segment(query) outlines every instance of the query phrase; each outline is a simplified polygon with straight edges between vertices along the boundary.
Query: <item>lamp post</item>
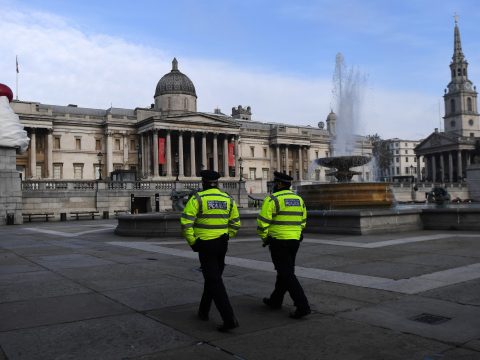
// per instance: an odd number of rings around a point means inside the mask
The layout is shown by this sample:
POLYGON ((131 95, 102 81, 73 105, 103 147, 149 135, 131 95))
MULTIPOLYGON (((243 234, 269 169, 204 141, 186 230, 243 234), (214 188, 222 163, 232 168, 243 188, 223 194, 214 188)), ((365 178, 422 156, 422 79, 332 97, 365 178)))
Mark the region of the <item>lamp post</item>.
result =
POLYGON ((414 166, 412 165, 410 165, 410 173, 412 176, 412 182, 415 181, 414 170, 414 166))
POLYGON ((240 156, 240 158, 238 158, 239 170, 239 176, 238 193, 238 206, 240 206, 241 188, 241 184, 243 180, 243 170, 242 163, 243 165, 243 160, 240 156))
POLYGON ((101 151, 97 154, 99 170, 99 175, 98 180, 102 180, 102 162, 103 154, 101 151))
POLYGON ((178 153, 175 153, 174 157, 175 165, 176 175, 175 182, 178 182, 179 180, 179 157, 178 153))

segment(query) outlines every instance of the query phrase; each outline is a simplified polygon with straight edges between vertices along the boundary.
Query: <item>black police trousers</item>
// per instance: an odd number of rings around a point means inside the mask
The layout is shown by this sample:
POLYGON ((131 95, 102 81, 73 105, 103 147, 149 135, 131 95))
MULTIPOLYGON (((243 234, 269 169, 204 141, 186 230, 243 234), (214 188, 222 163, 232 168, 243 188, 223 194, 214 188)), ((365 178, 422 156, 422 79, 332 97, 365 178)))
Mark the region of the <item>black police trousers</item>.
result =
POLYGON ((269 245, 272 261, 277 272, 275 287, 270 297, 270 303, 274 306, 278 306, 282 305, 285 293, 288 291, 296 307, 300 311, 310 310, 309 304, 302 287, 297 278, 294 271, 296 255, 301 241, 295 240, 281 240, 271 239, 269 245))
POLYGON ((213 300, 224 322, 232 322, 234 319, 234 313, 227 294, 222 278, 223 271, 225 266, 225 258, 228 247, 228 236, 225 235, 219 238, 211 240, 199 240, 199 258, 204 279, 204 289, 199 309, 199 313, 208 314, 213 300))

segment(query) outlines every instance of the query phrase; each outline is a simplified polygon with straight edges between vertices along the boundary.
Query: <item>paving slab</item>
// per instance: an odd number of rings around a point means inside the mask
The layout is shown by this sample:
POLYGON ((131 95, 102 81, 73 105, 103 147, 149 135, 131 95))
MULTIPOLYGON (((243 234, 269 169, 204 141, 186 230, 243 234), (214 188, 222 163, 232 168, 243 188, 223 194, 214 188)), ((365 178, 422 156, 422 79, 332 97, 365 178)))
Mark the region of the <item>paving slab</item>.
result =
POLYGON ((73 253, 72 254, 41 256, 35 258, 35 261, 47 268, 54 269, 67 268, 88 267, 111 264, 114 264, 114 262, 94 257, 94 256, 82 254, 77 254, 73 253))
POLYGON ((385 327, 393 330, 415 334, 428 338, 451 343, 462 344, 480 337, 480 308, 467 305, 463 305, 440 300, 424 298, 417 296, 405 296, 400 299, 380 304, 346 313, 339 314, 340 317, 368 323, 373 325, 385 327), (445 322, 434 325, 413 320, 413 318, 422 314, 430 314, 444 317, 452 319, 445 322))
POLYGON ((39 298, 22 301, 3 303, 0 304, 0 331, 6 331, 52 324, 68 322, 94 318, 117 314, 132 312, 132 310, 107 298, 103 295, 88 293, 90 294, 82 294, 44 298, 39 298))
POLYGON ((196 340, 140 314, 126 314, 70 323, 38 327, 29 329, 0 332, 0 343, 9 360, 31 360, 74 359, 82 360, 89 359, 116 360, 128 357, 139 356, 164 350, 193 344, 196 340))
POLYGON ((37 298, 86 293, 91 291, 91 290, 59 275, 48 271, 36 271, 38 272, 19 273, 0 275, 0 303, 7 302, 25 300, 37 298))
POLYGON ((445 300, 457 303, 478 306, 480 306, 480 278, 475 280, 467 281, 461 283, 443 287, 433 290, 427 291, 422 293, 422 296, 445 300))
POLYGON ((209 343, 199 342, 199 343, 178 349, 163 351, 155 354, 151 354, 139 357, 131 358, 127 358, 133 360, 190 360, 230 360, 234 359, 231 354, 209 343))
POLYGON ((109 291, 105 291, 104 294, 109 297, 138 311, 144 311, 188 303, 197 302, 193 299, 200 299, 203 289, 203 279, 200 273, 200 280, 196 281, 180 279, 169 276, 164 276, 156 283, 152 285, 135 287, 124 289, 109 291))
POLYGON ((241 359, 255 360, 298 359, 310 360, 327 359, 358 360, 392 360, 423 359, 429 355, 441 352, 451 347, 449 345, 404 334, 381 328, 358 323, 348 320, 329 317, 320 317, 296 322, 281 326, 271 327, 251 333, 239 335, 213 341, 211 343, 236 355, 241 359))
POLYGON ((0 255, 0 274, 16 273, 36 271, 40 271, 44 269, 43 268, 28 260, 13 253, 9 252, 2 252, 0 255))

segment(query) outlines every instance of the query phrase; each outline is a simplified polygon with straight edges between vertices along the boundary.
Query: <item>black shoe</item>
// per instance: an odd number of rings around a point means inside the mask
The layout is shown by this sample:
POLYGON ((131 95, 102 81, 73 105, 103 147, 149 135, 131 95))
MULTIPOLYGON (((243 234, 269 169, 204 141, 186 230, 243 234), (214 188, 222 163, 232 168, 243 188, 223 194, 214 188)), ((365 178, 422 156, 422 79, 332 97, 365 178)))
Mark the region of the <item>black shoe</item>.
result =
POLYGON ((199 319, 203 321, 207 321, 209 320, 209 316, 208 313, 206 313, 199 311, 197 315, 199 319))
POLYGON ((295 319, 299 319, 304 317, 310 314, 311 313, 311 309, 301 310, 296 309, 298 310, 292 311, 289 315, 289 317, 295 319))
POLYGON ((237 319, 232 320, 234 321, 224 322, 222 326, 217 327, 217 330, 220 332, 228 332, 228 331, 233 329, 239 327, 239 323, 238 323, 237 319))
POLYGON ((263 298, 263 303, 271 309, 276 310, 283 308, 281 304, 276 304, 272 303, 272 301, 268 298, 263 298))

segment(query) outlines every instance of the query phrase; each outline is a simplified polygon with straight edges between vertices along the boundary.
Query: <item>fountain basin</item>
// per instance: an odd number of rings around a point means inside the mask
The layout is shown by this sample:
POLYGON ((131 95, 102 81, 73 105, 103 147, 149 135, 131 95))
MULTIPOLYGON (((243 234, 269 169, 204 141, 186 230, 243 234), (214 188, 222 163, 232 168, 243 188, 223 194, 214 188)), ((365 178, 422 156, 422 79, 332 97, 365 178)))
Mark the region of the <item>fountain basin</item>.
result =
POLYGON ((304 185, 297 187, 297 193, 304 199, 307 209, 312 210, 319 210, 371 208, 388 208, 393 206, 394 202, 394 197, 391 189, 389 183, 375 182, 369 183, 333 183, 304 185))

